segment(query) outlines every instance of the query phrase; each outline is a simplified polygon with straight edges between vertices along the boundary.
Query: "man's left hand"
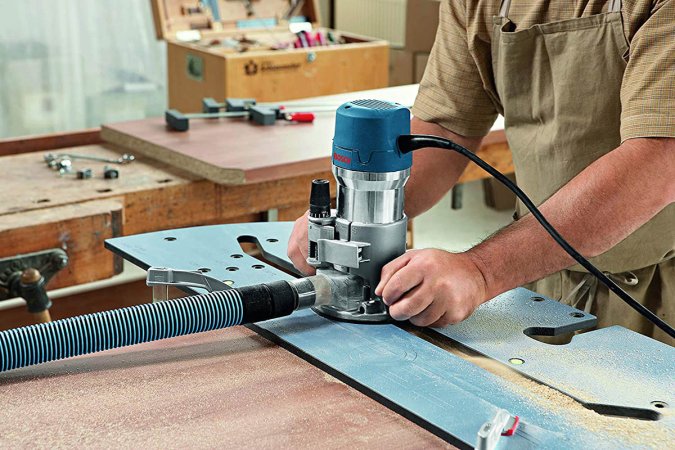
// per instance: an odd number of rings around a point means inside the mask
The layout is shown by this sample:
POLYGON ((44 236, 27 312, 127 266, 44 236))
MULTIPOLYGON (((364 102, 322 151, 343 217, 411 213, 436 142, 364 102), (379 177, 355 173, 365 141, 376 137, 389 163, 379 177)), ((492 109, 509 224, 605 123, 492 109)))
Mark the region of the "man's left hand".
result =
POLYGON ((455 254, 435 249, 423 250, 411 250, 383 267, 380 282, 375 290, 375 294, 382 297, 385 304, 389 305, 389 314, 396 320, 410 320, 414 325, 440 327, 460 322, 470 316, 477 307, 486 300, 487 287, 483 275, 468 253, 459 253, 455 254))

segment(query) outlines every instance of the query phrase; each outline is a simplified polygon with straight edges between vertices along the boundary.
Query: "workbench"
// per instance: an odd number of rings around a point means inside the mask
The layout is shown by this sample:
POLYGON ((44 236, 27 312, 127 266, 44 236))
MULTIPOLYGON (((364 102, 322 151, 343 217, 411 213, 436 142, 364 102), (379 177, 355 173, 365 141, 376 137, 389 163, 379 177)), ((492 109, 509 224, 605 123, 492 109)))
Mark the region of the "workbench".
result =
MULTIPOLYGON (((162 118, 103 125, 103 129, 0 141, 0 156, 3 168, 3 189, 0 193, 0 258, 52 248, 64 248, 68 254, 70 264, 53 278, 47 287, 52 290, 111 278, 123 271, 121 260, 103 249, 103 241, 107 238, 158 230, 221 223, 254 222, 264 220, 293 220, 306 210, 311 179, 330 178, 330 151, 333 115, 321 114, 314 124, 262 127, 242 121, 194 121, 189 133, 168 133, 162 118), (47 152, 117 157, 126 152, 134 154, 137 160, 120 168, 120 179, 104 181, 99 174, 104 164, 91 163, 95 178, 79 181, 72 175, 60 177, 45 166, 43 156, 47 152)), ((141 281, 123 285, 108 284, 105 292, 92 292, 87 295, 72 295, 54 302, 52 317, 58 318, 149 301, 149 293, 141 281)), ((394 99, 403 104, 413 104, 418 85, 411 85, 309 99, 317 102, 338 104, 354 98, 394 99)), ((514 171, 502 124, 497 122, 478 154, 505 173, 514 171)), ((0 311, 0 330, 23 325, 34 320, 20 307, 0 311)), ((488 174, 470 164, 459 182, 465 182, 485 178, 488 174)))

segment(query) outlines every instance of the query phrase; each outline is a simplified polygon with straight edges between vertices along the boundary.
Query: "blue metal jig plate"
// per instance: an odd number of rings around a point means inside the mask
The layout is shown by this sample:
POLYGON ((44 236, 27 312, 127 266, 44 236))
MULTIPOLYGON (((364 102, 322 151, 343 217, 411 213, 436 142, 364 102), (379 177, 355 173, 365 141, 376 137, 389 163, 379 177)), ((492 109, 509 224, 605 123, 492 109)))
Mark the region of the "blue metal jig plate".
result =
MULTIPOLYGON (((450 442, 463 447, 474 447, 479 426, 493 418, 500 407, 520 417, 522 424, 514 436, 500 439, 499 448, 613 448, 642 446, 609 431, 596 429, 562 410, 542 411, 542 402, 533 395, 525 395, 519 387, 392 324, 370 325, 335 322, 306 309, 287 317, 250 325, 253 329, 450 442)), ((587 314, 577 318, 579 311, 551 300, 532 301, 533 292, 519 289, 502 295, 477 311, 472 318, 458 325, 435 330, 470 348, 503 362, 520 357, 525 363, 517 367, 519 371, 591 405, 608 404, 658 415, 658 408, 648 402, 659 401, 673 405, 672 392, 675 385, 672 348, 618 327, 594 331, 577 337, 567 346, 553 346, 531 339, 524 332, 561 334, 595 325, 595 318, 587 314), (624 397, 616 401, 612 385, 616 379, 624 397), (599 366, 604 376, 613 377, 603 382, 595 379, 599 366), (610 356, 598 358, 603 352, 610 356)), ((293 223, 259 223, 209 226, 157 232, 107 240, 107 247, 143 268, 154 266, 188 270, 209 269, 209 275, 231 282, 234 287, 291 278, 287 274, 244 253, 238 242, 256 242, 267 261, 287 268, 292 267, 286 256, 286 247, 293 223)), ((667 414, 657 424, 675 435, 675 415, 667 414)))

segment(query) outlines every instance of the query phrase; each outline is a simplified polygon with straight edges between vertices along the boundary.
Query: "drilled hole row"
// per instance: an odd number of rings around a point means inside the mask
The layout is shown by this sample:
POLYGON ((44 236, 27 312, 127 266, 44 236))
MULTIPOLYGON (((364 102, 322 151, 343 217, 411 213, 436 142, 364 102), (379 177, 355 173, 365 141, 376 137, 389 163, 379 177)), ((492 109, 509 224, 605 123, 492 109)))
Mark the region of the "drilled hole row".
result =
MULTIPOLYGON (((275 243, 279 242, 279 240, 275 238, 270 238, 266 239, 266 242, 271 243, 275 243)), ((178 239, 175 237, 170 236, 168 237, 164 237, 164 240, 169 241, 174 241, 178 239)), ((234 258, 240 258, 244 256, 240 254, 239 254, 234 254, 230 256, 234 258)), ((50 199, 46 199, 42 200, 38 200, 37 202, 48 202, 49 200, 50 199)))
MULTIPOLYGON (((38 204, 51 202, 51 199, 45 198, 40 199, 36 200, 33 202, 38 204)), ((112 189, 108 188, 104 188, 100 189, 97 189, 96 192, 99 193, 108 193, 112 192, 112 189)), ((157 183, 162 184, 169 183, 173 181, 172 179, 160 179, 162 180, 157 180, 157 183)))

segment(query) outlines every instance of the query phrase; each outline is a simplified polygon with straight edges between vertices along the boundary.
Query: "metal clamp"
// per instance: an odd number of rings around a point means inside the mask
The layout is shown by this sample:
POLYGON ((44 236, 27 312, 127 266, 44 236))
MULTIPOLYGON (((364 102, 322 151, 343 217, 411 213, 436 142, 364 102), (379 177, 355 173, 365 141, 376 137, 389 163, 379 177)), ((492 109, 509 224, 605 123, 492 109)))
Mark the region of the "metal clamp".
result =
POLYGON ((519 423, 519 416, 513 416, 507 411, 503 409, 499 409, 494 417, 482 425, 478 432, 477 437, 476 450, 492 450, 496 447, 501 436, 512 436, 515 432, 519 423))
POLYGON ((171 269, 172 268, 150 267, 147 272, 146 283, 148 286, 153 287, 153 302, 167 300, 168 298, 168 286, 181 287, 193 287, 202 288, 210 292, 225 290, 231 288, 227 284, 215 278, 206 275, 202 272, 171 269))

